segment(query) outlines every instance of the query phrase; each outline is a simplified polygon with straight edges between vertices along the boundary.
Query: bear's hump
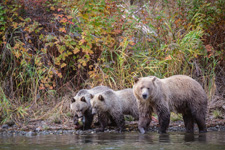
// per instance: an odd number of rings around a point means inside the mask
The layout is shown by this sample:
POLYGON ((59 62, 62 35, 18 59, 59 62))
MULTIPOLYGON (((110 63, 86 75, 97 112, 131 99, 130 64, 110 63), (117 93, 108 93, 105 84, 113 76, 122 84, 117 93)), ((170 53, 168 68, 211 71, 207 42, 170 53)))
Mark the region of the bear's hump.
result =
POLYGON ((88 90, 84 89, 80 90, 77 94, 77 96, 81 96, 89 93, 88 90))
POLYGON ((107 90, 108 90, 112 89, 106 86, 97 86, 93 88, 88 91, 92 94, 97 94, 103 92, 107 90))
POLYGON ((109 89, 109 90, 104 91, 98 94, 98 95, 102 95, 104 97, 106 101, 112 101, 110 100, 115 99, 116 95, 117 96, 115 92, 113 90, 109 89))
POLYGON ((188 84, 193 85, 190 87, 195 86, 199 87, 201 86, 197 81, 190 77, 185 75, 175 75, 167 78, 161 79, 160 80, 165 84, 169 84, 167 85, 172 84, 176 84, 174 83, 179 84, 183 84, 181 83, 188 85, 188 84))

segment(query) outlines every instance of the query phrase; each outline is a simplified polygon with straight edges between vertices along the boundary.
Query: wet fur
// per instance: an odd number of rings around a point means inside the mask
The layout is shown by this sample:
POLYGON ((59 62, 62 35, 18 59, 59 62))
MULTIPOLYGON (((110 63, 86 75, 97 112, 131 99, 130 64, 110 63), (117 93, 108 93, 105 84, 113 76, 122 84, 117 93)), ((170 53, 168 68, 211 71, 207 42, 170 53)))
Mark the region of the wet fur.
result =
POLYGON ((206 132, 206 126, 205 122, 207 107, 207 97, 205 92, 199 83, 193 79, 187 76, 181 75, 176 75, 168 78, 162 79, 157 78, 153 76, 136 79, 136 82, 133 87, 134 93, 137 99, 139 110, 139 128, 140 132, 145 133, 149 125, 151 120, 150 118, 154 110, 157 114, 159 119, 159 126, 160 124, 159 131, 161 133, 165 133, 169 125, 170 121, 170 112, 172 111, 177 113, 181 113, 183 116, 186 132, 194 133, 194 123, 196 122, 198 126, 200 132, 206 132), (148 95, 148 99, 143 99, 141 89, 149 88, 148 95))
POLYGON ((98 94, 94 96, 94 97, 91 101, 92 108, 96 109, 96 110, 98 114, 104 116, 99 119, 100 125, 101 123, 101 129, 100 127, 99 131, 104 131, 104 128, 108 125, 107 122, 108 119, 106 119, 110 117, 114 120, 118 127, 118 130, 121 132, 123 129, 125 124, 124 115, 130 115, 134 117, 136 119, 138 119, 139 116, 137 104, 135 96, 133 94, 133 90, 131 89, 125 89, 123 90, 115 91, 111 90, 105 91, 98 94), (101 95, 104 99, 105 100, 99 100, 99 96, 101 95))
POLYGON ((83 125, 82 129, 90 129, 92 124, 93 118, 91 106, 90 104, 91 94, 96 94, 103 91, 111 89, 109 87, 105 86, 98 86, 91 89, 83 89, 78 92, 74 98, 75 100, 75 102, 71 103, 70 108, 71 106, 71 110, 74 112, 74 116, 73 120, 75 125, 78 125, 78 119, 82 117, 85 117, 85 121, 83 125), (81 114, 78 115, 77 110, 82 110, 81 114), (81 101, 82 96, 83 97, 85 97, 85 102, 81 101))

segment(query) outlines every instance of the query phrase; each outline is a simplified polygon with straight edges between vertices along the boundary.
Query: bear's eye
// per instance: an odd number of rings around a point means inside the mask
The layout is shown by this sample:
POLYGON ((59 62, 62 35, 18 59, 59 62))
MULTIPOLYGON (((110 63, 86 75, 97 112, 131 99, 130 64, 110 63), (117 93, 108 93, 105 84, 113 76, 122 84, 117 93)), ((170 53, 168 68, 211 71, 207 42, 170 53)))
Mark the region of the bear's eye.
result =
POLYGON ((147 89, 150 90, 149 86, 147 89))
POLYGON ((71 101, 71 103, 74 103, 76 101, 75 98, 72 98, 71 101))
POLYGON ((141 87, 141 91, 143 88, 145 87, 141 87))

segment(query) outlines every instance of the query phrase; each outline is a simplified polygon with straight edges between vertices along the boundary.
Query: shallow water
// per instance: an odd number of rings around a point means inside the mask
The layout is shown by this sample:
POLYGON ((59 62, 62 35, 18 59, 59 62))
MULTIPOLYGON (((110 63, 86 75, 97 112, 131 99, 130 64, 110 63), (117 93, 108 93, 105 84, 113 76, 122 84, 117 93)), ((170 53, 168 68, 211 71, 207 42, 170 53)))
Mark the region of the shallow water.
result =
POLYGON ((169 150, 225 150, 225 131, 218 131, 216 132, 209 132, 202 134, 189 134, 185 133, 171 132, 167 134, 161 134, 150 132, 143 135, 137 132, 128 132, 120 134, 118 133, 102 133, 83 135, 40 135, 28 137, 24 136, 0 136, 0 150, 63 150, 110 150, 115 149, 134 150, 138 149, 169 150))

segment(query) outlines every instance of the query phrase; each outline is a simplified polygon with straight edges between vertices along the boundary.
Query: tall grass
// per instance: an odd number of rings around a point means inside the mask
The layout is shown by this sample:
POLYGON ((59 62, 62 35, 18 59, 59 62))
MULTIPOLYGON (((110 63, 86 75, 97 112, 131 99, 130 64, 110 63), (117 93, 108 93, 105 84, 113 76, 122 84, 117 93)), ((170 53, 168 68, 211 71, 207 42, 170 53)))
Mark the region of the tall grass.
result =
MULTIPOLYGON (((219 0, 214 3, 201 0, 171 1, 163 1, 165 0, 134 2, 138 5, 129 5, 120 1, 102 1, 88 0, 84 1, 57 0, 43 4, 45 5, 40 4, 34 9, 35 2, 28 0, 26 4, 10 3, 10 6, 3 3, 2 7, 6 8, 0 17, 3 18, 4 25, 0 30, 2 36, 0 38, 0 65, 1 69, 0 76, 0 106, 1 120, 18 119, 23 119, 27 114, 29 106, 39 105, 41 101, 42 104, 57 105, 50 110, 45 107, 41 110, 37 110, 34 114, 36 119, 38 114, 43 116, 38 118, 48 118, 52 113, 61 114, 65 109, 61 107, 66 100, 59 99, 64 96, 66 91, 71 91, 89 86, 92 87, 102 84, 107 85, 114 89, 121 89, 133 86, 133 76, 146 76, 153 75, 162 78, 177 74, 183 74, 191 76, 200 82, 210 98, 215 92, 215 68, 218 62, 219 55, 215 49, 205 40, 208 34, 214 34, 209 32, 210 26, 218 22, 223 14, 224 2, 219 0), (207 49, 206 44, 210 45, 212 48, 207 49), (47 115, 43 115, 47 109, 47 115), (57 98, 60 102, 56 104, 57 98), (37 11, 39 6, 41 11, 37 11)), ((217 46, 221 49, 222 42, 217 46)))
POLYGON ((127 28, 125 40, 121 40, 120 45, 112 50, 105 49, 101 58, 102 62, 98 63, 99 67, 101 71, 95 71, 101 74, 107 75, 107 79, 100 77, 100 78, 104 79, 104 84, 109 85, 112 87, 119 88, 132 87, 133 76, 146 76, 153 75, 162 78, 177 74, 183 74, 191 76, 199 81, 203 85, 209 96, 213 95, 213 90, 215 90, 214 83, 215 76, 214 71, 216 63, 214 56, 208 56, 202 39, 205 34, 202 24, 196 23, 192 23, 195 18, 199 18, 203 19, 201 14, 197 12, 194 14, 186 14, 189 20, 183 16, 179 16, 182 12, 177 8, 186 6, 185 3, 179 5, 179 2, 173 1, 169 4, 164 1, 159 1, 152 5, 146 5, 142 11, 143 14, 139 14, 132 22, 134 23, 127 28), (145 22, 151 30, 157 34, 157 35, 143 33, 142 31, 135 28, 135 25, 139 23, 145 19, 145 22), (133 42, 135 42, 134 46, 128 45, 133 42), (127 37, 133 37, 132 40, 126 38, 127 37))
POLYGON ((7 98, 2 89, 1 87, 0 90, 0 122, 4 123, 5 122, 14 120, 15 121, 19 121, 17 120, 22 118, 24 119, 27 114, 27 107, 22 106, 24 105, 17 106, 15 102, 12 102, 8 99, 7 98))

